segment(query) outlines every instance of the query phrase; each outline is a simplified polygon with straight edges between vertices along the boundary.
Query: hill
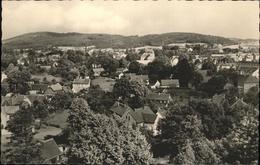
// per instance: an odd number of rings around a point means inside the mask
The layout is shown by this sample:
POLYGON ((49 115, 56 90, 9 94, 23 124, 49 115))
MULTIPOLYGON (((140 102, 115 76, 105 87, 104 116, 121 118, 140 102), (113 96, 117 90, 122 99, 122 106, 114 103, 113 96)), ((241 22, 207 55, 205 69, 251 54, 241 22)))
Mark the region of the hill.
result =
POLYGON ((220 43, 225 45, 237 43, 235 41, 227 38, 215 36, 198 34, 194 33, 182 33, 178 32, 159 34, 154 34, 142 36, 128 36, 105 34, 93 34, 71 33, 65 33, 43 32, 36 32, 34 33, 29 33, 25 34, 15 37, 9 39, 3 40, 3 47, 7 49, 10 48, 38 48, 45 47, 49 45, 56 46, 75 46, 94 45, 99 48, 106 48, 110 47, 115 48, 128 48, 141 46, 148 45, 155 45, 153 46, 161 45, 162 43, 166 44, 178 42, 187 42, 192 43, 196 42, 211 43, 220 43))

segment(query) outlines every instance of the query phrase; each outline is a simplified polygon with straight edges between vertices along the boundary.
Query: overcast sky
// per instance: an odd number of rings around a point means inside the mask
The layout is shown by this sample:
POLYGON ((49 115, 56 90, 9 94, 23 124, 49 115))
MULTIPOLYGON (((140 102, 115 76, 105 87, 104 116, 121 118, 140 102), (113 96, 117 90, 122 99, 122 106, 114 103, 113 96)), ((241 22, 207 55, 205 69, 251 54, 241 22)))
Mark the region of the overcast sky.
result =
POLYGON ((3 39, 13 37, 25 33, 41 31, 66 32, 93 33, 104 33, 128 35, 140 35, 171 32, 193 32, 205 34, 216 35, 227 37, 246 38, 259 38, 259 6, 257 1, 237 2, 227 1, 223 2, 197 1, 171 1, 161 0, 156 2, 151 0, 147 1, 125 1, 121 0, 120 2, 95 0, 91 1, 36 1, 23 2, 19 1, 6 1, 2 2, 2 29, 3 39))

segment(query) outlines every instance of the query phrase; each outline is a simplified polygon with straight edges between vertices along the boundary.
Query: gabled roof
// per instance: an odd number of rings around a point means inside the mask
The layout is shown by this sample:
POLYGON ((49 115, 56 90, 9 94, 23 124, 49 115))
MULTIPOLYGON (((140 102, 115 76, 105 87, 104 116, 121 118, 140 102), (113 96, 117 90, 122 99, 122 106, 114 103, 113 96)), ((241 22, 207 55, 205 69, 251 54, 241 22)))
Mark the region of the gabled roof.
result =
POLYGON ((90 80, 89 78, 84 79, 78 78, 80 79, 75 79, 73 82, 73 84, 87 84, 91 81, 90 80))
POLYGON ((1 106, 1 111, 5 113, 11 115, 9 114, 14 114, 15 113, 19 110, 19 106, 1 106))
POLYGON ((115 103, 110 109, 111 111, 115 113, 121 117, 127 112, 129 111, 133 111, 132 108, 131 108, 128 106, 124 104, 118 103, 120 102, 115 102, 115 103))
POLYGON ((259 80, 255 77, 250 75, 245 81, 244 83, 259 83, 259 80))
POLYGON ((54 91, 61 91, 62 90, 62 86, 58 83, 55 84, 50 86, 50 88, 54 91))
POLYGON ((54 158, 62 154, 63 153, 59 150, 58 146, 54 140, 55 139, 49 139, 45 141, 44 141, 41 146, 40 149, 41 156, 44 160, 44 162, 45 162, 54 158))
POLYGON ((1 104, 1 105, 10 106, 20 105, 24 102, 28 102, 29 104, 28 100, 29 101, 27 96, 25 95, 14 95, 16 96, 8 97, 2 97, 1 104))
POLYGON ((161 80, 161 86, 166 86, 175 87, 179 85, 179 80, 177 79, 163 79, 165 80, 161 80))
POLYGON ((238 99, 236 102, 231 105, 231 109, 237 107, 247 106, 248 104, 243 101, 243 99, 238 99))
POLYGON ((134 114, 133 112, 133 117, 136 121, 138 123, 154 123, 155 119, 156 119, 156 115, 155 114, 151 109, 149 106, 145 106, 140 108, 135 109, 134 114))
POLYGON ((47 90, 48 86, 47 84, 32 84, 31 86, 31 90, 39 90, 43 91, 47 90))
POLYGON ((170 94, 160 93, 161 94, 157 93, 151 93, 147 95, 146 98, 150 100, 160 100, 165 101, 169 100, 170 96, 170 94))

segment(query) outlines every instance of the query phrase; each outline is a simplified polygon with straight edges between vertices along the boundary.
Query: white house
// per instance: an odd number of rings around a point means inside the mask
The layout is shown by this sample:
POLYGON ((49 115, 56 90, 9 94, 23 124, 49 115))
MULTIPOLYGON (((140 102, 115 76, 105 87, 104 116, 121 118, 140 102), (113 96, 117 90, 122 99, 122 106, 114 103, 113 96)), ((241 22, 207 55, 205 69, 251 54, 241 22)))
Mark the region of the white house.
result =
POLYGON ((74 93, 78 93, 80 91, 84 89, 88 89, 90 86, 90 81, 91 81, 89 77, 84 78, 86 79, 75 79, 72 84, 72 90, 74 93))

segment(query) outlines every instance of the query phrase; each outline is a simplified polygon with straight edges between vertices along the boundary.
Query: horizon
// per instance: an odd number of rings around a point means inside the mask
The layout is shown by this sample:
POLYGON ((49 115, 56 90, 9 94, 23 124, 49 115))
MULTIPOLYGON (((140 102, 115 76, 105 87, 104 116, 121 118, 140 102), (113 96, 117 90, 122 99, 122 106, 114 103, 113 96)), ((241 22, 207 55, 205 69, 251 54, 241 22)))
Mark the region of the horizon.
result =
POLYGON ((71 33, 84 34, 97 34, 114 35, 118 35, 126 37, 135 36, 140 37, 150 35, 158 35, 170 33, 187 33, 203 35, 219 37, 228 38, 226 39, 231 39, 248 40, 260 40, 257 38, 245 38, 229 37, 221 36, 209 34, 198 33, 194 32, 168 32, 158 33, 154 33, 142 35, 136 35, 138 34, 134 35, 135 34, 131 35, 116 34, 108 33, 99 33, 95 32, 91 33, 77 32, 63 32, 47 31, 34 31, 36 32, 32 32, 20 34, 16 36, 12 36, 14 37, 3 39, 2 37, 2 41, 3 41, 15 38, 20 36, 36 33, 52 33, 67 34, 71 33))
POLYGON ((23 34, 43 31, 48 32, 68 33, 72 32, 81 33, 113 34, 127 36, 142 36, 150 34, 158 34, 175 32, 194 33, 230 38, 247 39, 259 39, 259 13, 258 2, 238 1, 220 1, 215 2, 197 1, 186 2, 178 1, 133 1, 128 1, 124 2, 118 1, 114 2, 108 1, 101 2, 95 1, 73 1, 27 1, 23 2, 17 1, 4 1, 2 4, 2 40, 9 39, 23 34))

